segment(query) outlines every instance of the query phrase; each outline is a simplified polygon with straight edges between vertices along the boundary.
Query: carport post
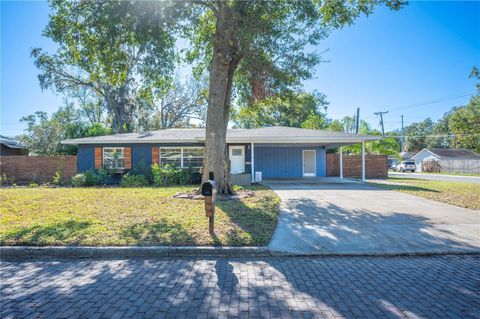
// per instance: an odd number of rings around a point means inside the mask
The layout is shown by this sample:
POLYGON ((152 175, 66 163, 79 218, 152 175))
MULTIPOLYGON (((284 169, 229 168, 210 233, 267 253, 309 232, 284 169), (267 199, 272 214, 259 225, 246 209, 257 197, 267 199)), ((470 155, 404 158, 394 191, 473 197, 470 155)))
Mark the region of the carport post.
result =
POLYGON ((365 182, 365 141, 362 141, 362 182, 365 182))
POLYGON ((339 150, 340 152, 340 179, 343 179, 343 149, 341 145, 339 150))
POLYGON ((253 183, 255 182, 255 178, 254 173, 255 173, 254 168, 254 144, 255 143, 251 142, 251 182, 253 183))

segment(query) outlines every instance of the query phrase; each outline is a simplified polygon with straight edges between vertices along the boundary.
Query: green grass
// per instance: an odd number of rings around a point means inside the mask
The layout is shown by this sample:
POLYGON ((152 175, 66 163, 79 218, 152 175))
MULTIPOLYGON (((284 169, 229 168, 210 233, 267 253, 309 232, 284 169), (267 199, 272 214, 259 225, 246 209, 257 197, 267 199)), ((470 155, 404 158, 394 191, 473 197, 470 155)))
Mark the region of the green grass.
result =
POLYGON ((378 181, 372 182, 373 185, 379 187, 403 192, 427 198, 441 202, 462 207, 480 210, 480 188, 479 184, 471 183, 466 183, 446 181, 437 181, 416 179, 404 178, 390 178, 385 181, 378 181))
POLYGON ((469 173, 451 172, 453 173, 445 172, 420 172, 418 173, 424 174, 441 175, 446 175, 463 176, 467 176, 480 177, 480 174, 478 173, 469 173))
POLYGON ((173 199, 172 194, 193 190, 192 187, 145 188, 5 188, 1 189, 0 245, 83 245, 92 246, 145 245, 218 245, 238 246, 267 245, 276 227, 280 200, 270 189, 262 186, 253 187, 257 196, 240 200, 218 201, 215 216, 215 233, 212 237, 208 231, 208 219, 205 215, 203 200, 173 199))

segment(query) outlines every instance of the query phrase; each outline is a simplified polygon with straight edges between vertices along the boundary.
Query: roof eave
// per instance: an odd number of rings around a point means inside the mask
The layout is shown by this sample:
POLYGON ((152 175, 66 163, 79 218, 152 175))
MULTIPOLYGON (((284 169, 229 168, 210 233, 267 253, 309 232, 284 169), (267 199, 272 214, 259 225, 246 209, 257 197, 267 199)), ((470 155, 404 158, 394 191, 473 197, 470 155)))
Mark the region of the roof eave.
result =
MULTIPOLYGON (((381 136, 351 136, 347 137, 334 136, 330 137, 253 137, 249 138, 243 137, 227 137, 227 143, 360 143, 364 141, 369 141, 378 140, 382 138, 381 136)), ((78 139, 74 139, 61 141, 62 144, 67 145, 75 145, 94 144, 98 145, 107 144, 140 144, 163 143, 193 143, 204 142, 206 138, 200 137, 194 139, 174 140, 118 140, 119 139, 111 140, 98 140, 78 139)))

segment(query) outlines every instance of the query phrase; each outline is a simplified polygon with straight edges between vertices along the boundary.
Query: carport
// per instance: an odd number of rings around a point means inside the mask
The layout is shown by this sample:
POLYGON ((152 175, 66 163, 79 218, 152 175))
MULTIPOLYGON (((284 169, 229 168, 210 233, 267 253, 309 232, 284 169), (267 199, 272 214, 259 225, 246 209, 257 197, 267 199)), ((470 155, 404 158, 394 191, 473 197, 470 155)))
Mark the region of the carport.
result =
POLYGON ((340 157, 340 178, 343 178, 343 146, 362 143, 362 170, 361 179, 365 182, 365 142, 377 140, 382 137, 341 132, 314 130, 286 127, 267 127, 265 128, 242 130, 244 129, 230 130, 227 135, 227 143, 234 145, 246 144, 246 166, 249 166, 252 183, 256 181, 255 175, 261 173, 263 178, 291 178, 326 177, 326 155, 328 150, 339 149, 340 157))

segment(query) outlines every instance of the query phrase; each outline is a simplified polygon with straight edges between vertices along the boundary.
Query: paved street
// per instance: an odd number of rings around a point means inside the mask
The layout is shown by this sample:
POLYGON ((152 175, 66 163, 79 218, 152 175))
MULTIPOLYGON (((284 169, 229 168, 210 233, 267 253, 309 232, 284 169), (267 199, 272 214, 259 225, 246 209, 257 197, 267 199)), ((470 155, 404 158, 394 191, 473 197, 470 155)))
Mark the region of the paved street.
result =
POLYGON ((358 257, 237 259, 182 259, 91 261, 79 261, 1 262, 1 318, 198 318, 212 317, 227 318, 247 317, 254 318, 340 318, 405 318, 480 318, 480 256, 443 256, 439 257, 394 257, 388 258, 358 257))
POLYGON ((265 181, 282 199, 279 222, 269 246, 271 251, 298 254, 360 254, 399 253, 460 252, 472 251, 480 252, 480 212, 442 203, 405 193, 382 189, 356 182, 346 180, 342 182, 334 178, 315 178, 313 179, 281 180, 265 181))
POLYGON ((480 183, 480 176, 467 176, 453 175, 435 174, 415 173, 411 173, 393 172, 389 171, 387 175, 390 177, 409 178, 429 180, 450 181, 454 182, 473 183, 480 183))

